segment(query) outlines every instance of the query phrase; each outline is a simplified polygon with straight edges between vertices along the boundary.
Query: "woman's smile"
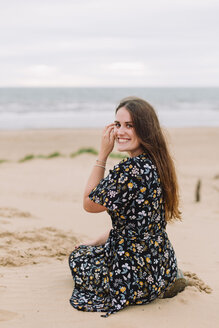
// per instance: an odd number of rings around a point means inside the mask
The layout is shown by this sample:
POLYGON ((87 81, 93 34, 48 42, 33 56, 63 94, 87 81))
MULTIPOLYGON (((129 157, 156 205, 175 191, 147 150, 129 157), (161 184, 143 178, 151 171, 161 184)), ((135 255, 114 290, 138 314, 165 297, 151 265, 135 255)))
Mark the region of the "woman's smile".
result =
POLYGON ((118 144, 119 143, 123 143, 121 144, 126 143, 132 139, 127 138, 119 137, 117 139, 118 144))

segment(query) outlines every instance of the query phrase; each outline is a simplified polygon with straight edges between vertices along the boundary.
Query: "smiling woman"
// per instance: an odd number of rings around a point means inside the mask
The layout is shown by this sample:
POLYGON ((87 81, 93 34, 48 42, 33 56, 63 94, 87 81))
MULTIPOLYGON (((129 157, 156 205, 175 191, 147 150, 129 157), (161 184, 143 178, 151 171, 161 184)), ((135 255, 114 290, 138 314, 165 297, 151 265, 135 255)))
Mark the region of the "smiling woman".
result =
POLYGON ((107 211, 112 221, 112 229, 104 234, 97 240, 87 242, 77 247, 71 254, 69 258, 70 269, 75 282, 74 290, 70 302, 73 307, 79 310, 106 312, 105 317, 122 309, 127 305, 146 304, 163 295, 172 287, 173 295, 185 288, 186 282, 184 278, 176 279, 179 274, 175 253, 166 232, 167 221, 174 219, 180 219, 180 213, 178 209, 178 189, 174 166, 170 156, 154 109, 144 100, 133 97, 122 100, 116 110, 115 122, 105 127, 102 136, 100 152, 87 183, 84 195, 84 207, 86 211, 95 213, 107 211), (114 167, 104 179, 104 172, 107 159, 114 146, 115 140, 119 151, 127 151, 130 157, 123 160, 114 167))

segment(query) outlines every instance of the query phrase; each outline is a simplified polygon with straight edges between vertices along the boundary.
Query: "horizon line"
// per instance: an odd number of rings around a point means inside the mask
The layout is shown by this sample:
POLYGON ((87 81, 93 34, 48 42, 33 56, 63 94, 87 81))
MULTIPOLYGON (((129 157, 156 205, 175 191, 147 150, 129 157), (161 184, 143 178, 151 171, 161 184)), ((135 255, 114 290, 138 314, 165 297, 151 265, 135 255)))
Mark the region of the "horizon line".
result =
POLYGON ((48 88, 89 88, 111 88, 115 89, 130 88, 219 88, 219 84, 218 86, 204 86, 192 85, 184 86, 186 85, 178 86, 165 86, 161 85, 153 86, 57 86, 47 86, 41 85, 43 86, 0 86, 0 89, 7 88, 48 88))

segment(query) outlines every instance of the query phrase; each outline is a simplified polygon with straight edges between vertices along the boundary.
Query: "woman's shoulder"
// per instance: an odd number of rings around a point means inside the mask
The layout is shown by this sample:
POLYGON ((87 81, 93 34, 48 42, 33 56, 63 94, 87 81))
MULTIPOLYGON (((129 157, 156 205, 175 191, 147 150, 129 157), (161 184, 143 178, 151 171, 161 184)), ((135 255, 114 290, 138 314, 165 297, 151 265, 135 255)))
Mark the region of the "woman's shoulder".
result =
POLYGON ((117 164, 114 166, 114 170, 118 172, 123 172, 132 173, 132 175, 139 175, 146 174, 152 171, 152 170, 156 170, 156 167, 152 161, 146 153, 143 153, 135 157, 129 157, 125 158, 117 164))

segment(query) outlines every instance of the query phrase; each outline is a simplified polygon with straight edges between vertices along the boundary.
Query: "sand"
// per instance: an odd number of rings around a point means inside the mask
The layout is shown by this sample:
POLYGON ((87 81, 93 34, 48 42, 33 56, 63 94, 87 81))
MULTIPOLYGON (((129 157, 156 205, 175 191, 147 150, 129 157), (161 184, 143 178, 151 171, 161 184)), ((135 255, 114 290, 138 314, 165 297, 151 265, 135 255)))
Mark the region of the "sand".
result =
MULTIPOLYGON (((218 278, 219 262, 218 254, 219 208, 219 128, 181 128, 167 130, 166 132, 175 161, 180 185, 183 221, 169 224, 167 230, 177 255, 179 265, 189 278, 189 286, 181 293, 170 299, 159 299, 148 305, 128 307, 120 312, 107 318, 101 318, 99 313, 86 313, 75 310, 69 304, 73 283, 68 266, 68 254, 74 249, 74 245, 86 239, 92 239, 111 227, 110 217, 105 213, 95 214, 86 213, 82 207, 82 196, 87 177, 95 160, 95 156, 91 154, 83 154, 72 158, 68 156, 82 147, 99 147, 100 130, 46 130, 24 131, 0 131, 0 160, 9 160, 0 164, 0 326, 4 328, 37 327, 112 327, 127 328, 140 327, 217 327, 219 323, 219 282, 218 278), (38 158, 21 163, 18 161, 28 155, 47 155, 57 151, 63 155, 52 159, 42 159, 38 158), (200 202, 195 202, 195 189, 198 179, 201 179, 200 202)), ((108 168, 112 167, 119 160, 109 159, 108 168)))

